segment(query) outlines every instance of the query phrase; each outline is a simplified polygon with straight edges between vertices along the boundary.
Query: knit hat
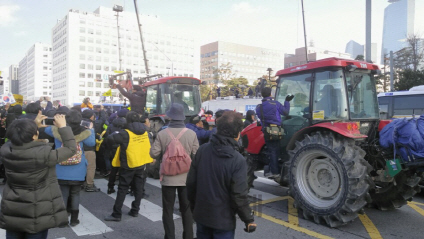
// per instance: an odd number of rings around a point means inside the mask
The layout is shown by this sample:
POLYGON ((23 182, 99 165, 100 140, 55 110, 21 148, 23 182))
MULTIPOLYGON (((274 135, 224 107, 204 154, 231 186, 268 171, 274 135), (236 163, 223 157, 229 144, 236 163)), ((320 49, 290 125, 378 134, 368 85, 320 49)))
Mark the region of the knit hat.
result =
POLYGON ((123 108, 125 109, 120 109, 117 113, 118 117, 126 117, 126 116, 129 111, 130 110, 123 108))
POLYGON ((173 103, 168 111, 166 111, 166 115, 172 119, 173 120, 185 120, 184 108, 183 105, 182 105, 178 103, 173 103))
POLYGON ((93 110, 84 110, 82 113, 82 118, 87 119, 89 119, 95 114, 93 110))
POLYGON ((60 106, 56 112, 56 114, 66 115, 66 114, 70 111, 68 107, 64 106, 61 106, 61 108, 60 106))

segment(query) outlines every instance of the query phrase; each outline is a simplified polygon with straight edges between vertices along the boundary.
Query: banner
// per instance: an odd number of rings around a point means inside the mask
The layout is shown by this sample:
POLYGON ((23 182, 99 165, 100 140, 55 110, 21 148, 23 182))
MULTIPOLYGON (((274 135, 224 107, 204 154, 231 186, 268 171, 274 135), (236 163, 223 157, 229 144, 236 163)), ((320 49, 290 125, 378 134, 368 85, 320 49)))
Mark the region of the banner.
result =
POLYGON ((110 88, 108 91, 102 94, 102 96, 112 96, 112 91, 110 88))
POLYGON ((14 106, 18 104, 22 106, 23 104, 23 96, 18 94, 13 94, 13 96, 16 102, 11 105, 14 106))
POLYGON ((0 95, 1 99, 0 97, 0 106, 3 106, 7 104, 7 103, 14 104, 16 101, 13 95, 14 94, 8 93, 6 94, 4 94, 0 95))

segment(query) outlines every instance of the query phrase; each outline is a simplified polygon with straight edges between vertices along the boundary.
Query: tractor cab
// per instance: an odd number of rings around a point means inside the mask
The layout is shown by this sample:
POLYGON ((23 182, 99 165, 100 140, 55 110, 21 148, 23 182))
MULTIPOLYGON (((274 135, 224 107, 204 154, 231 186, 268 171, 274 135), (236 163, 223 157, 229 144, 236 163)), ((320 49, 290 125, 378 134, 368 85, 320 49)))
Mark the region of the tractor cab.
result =
POLYGON ((184 111, 187 121, 191 116, 196 115, 200 112, 201 108, 200 87, 201 81, 195 78, 185 77, 165 77, 146 82, 141 85, 146 88, 146 112, 148 113, 152 123, 152 127, 154 127, 153 132, 157 132, 166 123, 165 116, 166 112, 170 107, 172 103, 178 103, 184 106, 184 111))
POLYGON ((289 116, 283 117, 282 126, 287 134, 282 142, 284 146, 289 145, 293 135, 301 131, 307 127, 314 126, 318 127, 323 123, 328 123, 320 126, 331 128, 338 127, 341 134, 348 134, 356 129, 360 132, 353 132, 362 138, 366 138, 367 130, 371 124, 376 123, 379 117, 379 111, 374 76, 379 68, 375 65, 363 62, 333 58, 330 58, 310 63, 305 65, 282 70, 277 73, 278 78, 275 99, 283 104, 287 94, 295 95, 290 104, 289 116), (353 124, 344 124, 348 122, 353 122, 353 124))

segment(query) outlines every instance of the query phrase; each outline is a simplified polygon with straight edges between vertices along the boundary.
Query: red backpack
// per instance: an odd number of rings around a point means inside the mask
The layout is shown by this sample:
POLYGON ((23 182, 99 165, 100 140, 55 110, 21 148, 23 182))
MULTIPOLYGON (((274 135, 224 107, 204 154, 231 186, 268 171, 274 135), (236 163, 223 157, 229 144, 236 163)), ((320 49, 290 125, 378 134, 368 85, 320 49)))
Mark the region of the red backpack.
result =
POLYGON ((187 153, 185 149, 179 140, 182 135, 188 130, 185 128, 175 137, 169 129, 170 128, 164 129, 169 135, 172 141, 169 143, 163 156, 160 171, 160 175, 173 176, 185 173, 189 171, 191 163, 191 158, 187 153))

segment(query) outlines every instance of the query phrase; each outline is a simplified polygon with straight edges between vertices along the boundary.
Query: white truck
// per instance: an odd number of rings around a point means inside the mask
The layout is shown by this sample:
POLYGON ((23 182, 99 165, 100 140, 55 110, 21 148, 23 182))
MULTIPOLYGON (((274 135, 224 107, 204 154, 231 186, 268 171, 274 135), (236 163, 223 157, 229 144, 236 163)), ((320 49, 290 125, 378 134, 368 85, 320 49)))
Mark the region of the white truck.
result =
POLYGON ((222 109, 224 109, 235 110, 236 112, 243 113, 244 116, 248 110, 255 110, 257 105, 262 103, 261 102, 262 98, 251 98, 247 97, 241 98, 235 98, 234 96, 230 96, 228 97, 218 97, 217 99, 213 100, 206 101, 202 103, 202 108, 206 111, 210 110, 214 112, 214 114, 217 110, 222 109))

